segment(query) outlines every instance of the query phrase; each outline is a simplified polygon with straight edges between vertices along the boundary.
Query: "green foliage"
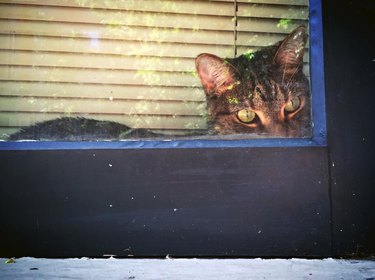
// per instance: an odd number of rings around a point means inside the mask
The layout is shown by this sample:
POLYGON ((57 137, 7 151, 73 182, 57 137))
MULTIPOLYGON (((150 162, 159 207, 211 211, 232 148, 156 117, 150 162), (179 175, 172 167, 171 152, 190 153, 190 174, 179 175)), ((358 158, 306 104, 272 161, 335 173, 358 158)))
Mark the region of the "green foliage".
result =
POLYGON ((250 61, 250 60, 254 58, 255 55, 253 51, 251 50, 250 50, 246 52, 242 55, 245 56, 246 59, 250 61))
POLYGON ((278 28, 289 29, 290 25, 293 24, 293 20, 291 19, 280 19, 278 24, 277 25, 278 28))

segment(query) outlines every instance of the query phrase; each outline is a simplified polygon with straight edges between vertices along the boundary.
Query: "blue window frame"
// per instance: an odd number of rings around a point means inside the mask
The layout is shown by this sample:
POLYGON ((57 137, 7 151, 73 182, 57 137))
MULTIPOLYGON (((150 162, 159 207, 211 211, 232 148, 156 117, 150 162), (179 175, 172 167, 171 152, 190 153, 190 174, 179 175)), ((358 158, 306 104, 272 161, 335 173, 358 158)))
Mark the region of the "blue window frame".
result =
POLYGON ((322 15, 321 0, 310 0, 309 4, 310 46, 310 67, 311 79, 312 101, 312 119, 313 125, 311 138, 301 138, 260 139, 238 140, 145 140, 108 141, 88 142, 63 142, 41 141, 29 141, 18 142, 6 141, 0 142, 0 150, 66 150, 89 149, 136 149, 159 148, 225 148, 248 147, 291 147, 326 146, 326 127, 325 104, 324 73, 322 15))

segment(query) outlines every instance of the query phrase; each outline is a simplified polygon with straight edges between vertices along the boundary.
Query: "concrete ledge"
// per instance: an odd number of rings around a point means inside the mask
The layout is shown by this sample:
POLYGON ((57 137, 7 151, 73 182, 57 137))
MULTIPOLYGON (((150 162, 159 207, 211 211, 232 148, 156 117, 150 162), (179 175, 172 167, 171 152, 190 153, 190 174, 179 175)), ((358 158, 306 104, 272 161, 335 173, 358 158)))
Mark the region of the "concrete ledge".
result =
POLYGON ((73 259, 39 259, 26 257, 24 258, 14 259, 15 263, 8 263, 7 259, 0 259, 0 279, 119 279, 210 279, 214 280, 227 279, 298 279, 354 279, 375 280, 375 261, 367 260, 347 260, 325 259, 320 260, 314 259, 309 260, 303 259, 117 259, 113 258, 105 259, 91 259, 87 258, 73 259))

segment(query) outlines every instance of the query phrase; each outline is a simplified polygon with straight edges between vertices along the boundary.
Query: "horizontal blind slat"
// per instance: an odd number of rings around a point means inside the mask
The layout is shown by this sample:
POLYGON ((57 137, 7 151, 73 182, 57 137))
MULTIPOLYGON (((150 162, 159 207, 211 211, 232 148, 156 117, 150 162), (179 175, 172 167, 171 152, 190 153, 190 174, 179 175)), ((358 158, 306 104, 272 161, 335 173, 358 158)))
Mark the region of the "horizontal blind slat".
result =
POLYGON ((27 51, 20 51, 4 50, 0 52, 0 65, 12 65, 25 66, 29 65, 36 66, 62 67, 75 68, 111 69, 124 70, 147 70, 162 71, 195 72, 195 65, 194 58, 187 58, 149 57, 141 57, 117 55, 86 54, 76 53, 43 52, 27 51))
POLYGON ((144 85, 136 86, 128 85, 84 84, 85 85, 74 83, 53 83, 9 81, 2 81, 0 84, 0 96, 40 97, 60 98, 78 98, 101 99, 108 99, 114 101, 124 99, 144 100, 187 101, 205 102, 205 97, 202 88, 180 87, 152 87, 144 85))
POLYGON ((198 79, 193 73, 180 73, 176 72, 168 73, 164 72, 148 71, 114 70, 90 69, 53 68, 47 67, 42 67, 0 66, 0 80, 11 81, 60 82, 89 84, 92 83, 109 84, 132 85, 143 85, 166 86, 200 86, 198 79))
POLYGON ((87 9, 81 9, 66 7, 62 10, 61 7, 45 6, 42 8, 43 12, 40 11, 42 7, 33 5, 26 5, 18 6, 10 4, 0 4, 0 18, 6 19, 33 20, 63 23, 61 22, 72 23, 88 23, 105 26, 109 29, 115 30, 125 26, 140 26, 157 28, 158 27, 164 28, 165 27, 176 29, 189 29, 198 30, 202 29, 207 30, 218 30, 233 31, 234 22, 232 13, 230 16, 211 15, 211 16, 195 14, 182 14, 160 13, 147 12, 127 11, 97 10, 87 9))
POLYGON ((291 20, 286 23, 288 24, 281 24, 279 19, 269 18, 253 18, 249 17, 247 18, 238 18, 237 23, 237 28, 236 26, 237 31, 249 32, 270 33, 276 33, 286 35, 296 28, 302 25, 308 28, 308 20, 291 20))
MULTIPOLYGON (((237 3, 247 3, 264 4, 268 4, 287 5, 291 5, 308 6, 309 2, 309 0, 236 0, 237 3)), ((233 2, 233 0, 232 0, 216 0, 214 1, 233 2)))
MULTIPOLYGON (((22 4, 44 6, 71 7, 94 9, 123 10, 150 12, 157 12, 181 14, 190 14, 213 15, 233 16, 233 3, 189 0, 185 1, 159 0, 137 0, 115 1, 107 1, 97 0, 83 1, 61 0, 12 0, 12 3, 17 4, 22 4)), ((0 3, 10 3, 6 0, 0 0, 0 3)))
MULTIPOLYGON (((137 128, 170 129, 206 129, 206 124, 204 118, 197 116, 198 117, 190 116, 174 116, 173 118, 166 116, 152 116, 140 115, 136 116, 126 115, 113 115, 109 114, 105 115, 95 114, 90 115, 78 114, 80 115, 70 114, 68 115, 72 117, 84 116, 90 118, 106 121, 114 121, 128 126, 137 128)), ((18 127, 26 127, 38 122, 55 119, 66 115, 55 113, 44 114, 34 113, 9 113, 0 112, 0 131, 6 131, 5 126, 18 127)), ((17 129, 12 128, 8 130, 14 133, 17 129)))
POLYGON ((140 41, 144 42, 169 43, 213 44, 218 45, 233 45, 233 32, 225 31, 221 32, 204 30, 188 30, 164 28, 133 27, 113 28, 100 25, 96 26, 86 24, 33 21, 0 20, 0 34, 6 34, 10 32, 21 35, 45 36, 62 37, 69 39, 84 38, 90 40, 90 44, 99 49, 103 39, 116 40, 120 45, 122 41, 140 41))
MULTIPOLYGON (((255 46, 260 47, 273 45, 274 44, 285 39, 284 35, 277 34, 263 33, 262 33, 240 32, 238 32, 237 35, 237 45, 240 46, 255 46)), ((309 43, 307 41, 306 48, 310 47, 309 46, 309 43)))
POLYGON ((222 57, 228 57, 233 56, 233 46, 193 44, 182 44, 146 42, 123 42, 119 40, 100 40, 100 47, 89 39, 73 38, 70 39, 54 37, 40 37, 19 35, 17 36, 0 34, 0 49, 28 50, 41 51, 61 52, 84 53, 107 54, 112 54, 134 56, 155 56, 195 58, 199 53, 207 52, 215 54, 222 57))
POLYGON ((29 112, 52 112, 56 113, 99 114, 104 112, 107 114, 119 114, 136 115, 140 114, 153 115, 168 115, 172 116, 177 115, 198 116, 205 114, 205 104, 193 102, 160 102, 127 100, 119 102, 113 102, 110 100, 104 100, 100 99, 93 102, 91 100, 81 99, 62 99, 40 98, 12 97, 2 97, 2 101, 0 104, 0 111, 29 112))
MULTIPOLYGON (((236 49, 238 50, 238 55, 240 55, 246 53, 250 53, 255 52, 261 48, 259 47, 250 47, 240 46, 236 49)), ((304 56, 304 62, 307 63, 308 63, 310 59, 309 54, 309 49, 305 49, 304 56)))
POLYGON ((288 19, 307 20, 309 13, 307 7, 301 7, 295 6, 291 7, 284 5, 275 5, 259 4, 255 4, 239 3, 238 6, 237 17, 248 17, 269 18, 288 19))

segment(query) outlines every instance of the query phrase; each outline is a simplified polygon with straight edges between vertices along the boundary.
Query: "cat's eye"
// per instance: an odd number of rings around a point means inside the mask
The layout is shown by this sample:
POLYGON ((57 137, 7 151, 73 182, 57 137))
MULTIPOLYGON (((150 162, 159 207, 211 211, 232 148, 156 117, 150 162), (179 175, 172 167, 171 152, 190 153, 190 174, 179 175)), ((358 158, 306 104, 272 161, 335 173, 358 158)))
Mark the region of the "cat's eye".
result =
POLYGON ((301 105, 301 101, 299 97, 293 97, 292 99, 288 101, 285 107, 285 111, 288 112, 293 112, 297 110, 300 106, 301 105))
POLYGON ((254 121, 256 116, 256 113, 253 111, 245 109, 243 109, 237 112, 237 116, 240 121, 244 123, 250 123, 254 121))

